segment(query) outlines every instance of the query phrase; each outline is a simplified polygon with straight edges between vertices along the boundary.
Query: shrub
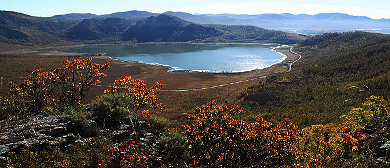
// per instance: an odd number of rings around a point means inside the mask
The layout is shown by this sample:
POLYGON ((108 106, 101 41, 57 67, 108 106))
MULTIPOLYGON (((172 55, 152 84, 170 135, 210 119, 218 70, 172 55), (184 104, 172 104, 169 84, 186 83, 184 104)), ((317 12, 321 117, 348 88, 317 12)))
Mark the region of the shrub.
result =
POLYGON ((3 97, 0 99, 1 103, 0 108, 2 114, 1 115, 2 118, 10 117, 15 116, 25 116, 39 111, 39 110, 42 106, 42 101, 41 101, 39 96, 35 97, 37 93, 36 94, 37 90, 31 91, 30 89, 26 89, 29 87, 34 88, 34 86, 28 85, 29 81, 25 81, 21 84, 17 86, 14 82, 10 82, 11 87, 10 91, 8 95, 3 97))
POLYGON ((146 107, 157 107, 162 108, 166 106, 157 103, 157 96, 153 93, 157 90, 159 90, 165 85, 160 82, 158 82, 149 88, 150 89, 147 88, 144 80, 137 79, 133 80, 130 76, 123 76, 120 78, 116 79, 113 83, 109 85, 109 88, 104 92, 107 93, 121 93, 130 96, 134 101, 136 110, 146 107))
POLYGON ((114 145, 108 147, 107 149, 111 152, 110 159, 102 161, 105 163, 100 166, 103 167, 140 167, 144 168, 149 167, 154 167, 153 164, 154 164, 156 160, 154 155, 150 150, 141 148, 140 146, 133 141, 129 142, 121 143, 112 144, 114 145))
POLYGON ((75 124, 75 125, 80 126, 81 126, 83 122, 93 118, 91 112, 84 108, 76 108, 68 107, 70 108, 66 108, 61 114, 60 112, 61 117, 62 117, 69 120, 75 124))
POLYGON ((184 126, 184 133, 188 138, 187 145, 190 150, 194 166, 223 167, 256 167, 263 166, 267 167, 272 166, 285 166, 292 165, 297 158, 303 153, 297 149, 298 138, 301 133, 297 126, 292 124, 286 119, 279 123, 273 124, 266 121, 261 117, 257 118, 255 122, 250 122, 238 119, 238 114, 244 112, 236 105, 229 106, 221 105, 217 105, 213 100, 205 105, 197 107, 192 113, 188 115, 188 122, 184 126))
POLYGON ((381 97, 375 96, 370 96, 367 100, 366 102, 362 103, 362 107, 356 108, 352 108, 352 109, 349 113, 342 116, 341 117, 348 126, 353 129, 359 129, 371 124, 375 122, 381 121, 385 116, 389 115, 389 103, 381 97))
POLYGON ((154 115, 150 115, 150 116, 144 118, 150 125, 152 130, 154 130, 156 132, 163 132, 167 129, 170 128, 176 128, 180 126, 178 122, 168 119, 154 115))
POLYGON ((46 72, 39 69, 33 71, 29 77, 21 83, 17 84, 10 82, 11 86, 9 96, 1 100, 1 110, 8 114, 2 116, 8 116, 24 114, 37 113, 44 107, 50 105, 58 105, 63 108, 69 106, 76 108, 83 103, 86 94, 90 87, 100 83, 100 78, 103 78, 107 75, 101 72, 109 67, 109 63, 97 64, 92 62, 92 58, 88 58, 88 60, 82 60, 78 59, 74 60, 69 60, 65 59, 63 63, 63 67, 55 70, 46 72))
POLYGON ((169 130, 167 131, 162 133, 158 139, 157 152, 157 156, 161 157, 161 160, 162 164, 167 166, 168 167, 185 167, 184 163, 189 159, 189 150, 187 150, 187 146, 186 143, 187 137, 183 134, 174 130, 169 130))
POLYGON ((15 153, 11 152, 9 155, 10 163, 9 167, 102 167, 107 163, 103 162, 109 160, 113 153, 110 149, 108 149, 111 142, 104 138, 100 137, 94 137, 85 143, 81 144, 76 144, 71 147, 66 149, 62 149, 57 146, 50 146, 46 149, 24 149, 19 153, 15 153))
POLYGON ((13 100, 5 97, 1 97, 0 100, 0 107, 1 113, 0 117, 1 120, 9 117, 13 115, 18 115, 19 113, 23 113, 26 111, 22 109, 21 108, 21 104, 23 104, 19 102, 22 100, 16 101, 18 100, 13 100))
POLYGON ((122 118, 133 114, 134 106, 134 102, 132 98, 126 95, 122 94, 104 94, 100 96, 97 99, 92 102, 92 109, 93 115, 95 118, 95 120, 99 125, 104 126, 110 127, 116 125, 120 123, 122 118))
POLYGON ((55 78, 56 74, 52 72, 45 72, 40 69, 36 69, 38 70, 33 71, 29 77, 20 84, 18 85, 12 82, 11 83, 10 97, 14 99, 22 99, 26 102, 25 106, 29 111, 34 112, 39 112, 39 110, 47 104, 50 104, 53 100, 52 101, 53 95, 53 91, 55 83, 55 78))
POLYGON ((301 164, 309 167, 313 167, 317 166, 322 167, 338 167, 344 162, 343 157, 345 152, 344 149, 344 142, 341 134, 339 130, 339 125, 333 124, 329 124, 325 125, 312 125, 311 127, 307 127, 302 130, 304 133, 300 138, 300 143, 299 148, 306 152, 305 161, 301 164))
POLYGON ((56 86, 61 90, 56 97, 62 103, 66 106, 70 106, 75 107, 81 104, 85 100, 85 96, 87 92, 92 86, 96 85, 102 81, 98 80, 107 76, 106 74, 102 73, 103 70, 109 68, 109 62, 102 64, 93 63, 92 57, 86 60, 80 59, 69 60, 65 59, 63 63, 63 67, 59 68, 54 71, 55 75, 55 80, 56 86))

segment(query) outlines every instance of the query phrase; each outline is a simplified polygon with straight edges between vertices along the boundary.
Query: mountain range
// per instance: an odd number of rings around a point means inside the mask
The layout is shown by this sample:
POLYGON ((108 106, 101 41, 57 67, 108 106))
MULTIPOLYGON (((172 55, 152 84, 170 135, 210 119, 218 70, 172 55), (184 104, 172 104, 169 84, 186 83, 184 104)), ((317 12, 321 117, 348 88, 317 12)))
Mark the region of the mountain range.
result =
POLYGON ((91 14, 72 14, 50 17, 35 17, 20 13, 9 11, 0 11, 0 42, 4 43, 33 44, 37 44, 41 45, 55 43, 61 41, 67 41, 87 43, 109 43, 132 42, 186 42, 190 41, 195 42, 252 42, 288 44, 301 42, 305 37, 280 31, 270 30, 253 26, 229 25, 201 24, 184 20, 168 13, 160 14, 152 14, 147 12, 135 11, 116 13, 104 16, 91 14))
MULTIPOLYGON (((376 31, 384 33, 390 33, 390 19, 374 19, 364 16, 356 16, 340 13, 321 13, 313 15, 303 14, 296 15, 291 13, 273 14, 260 14, 256 15, 238 14, 193 14, 182 12, 175 12, 170 11, 163 13, 181 18, 181 19, 192 22, 202 24, 242 25, 250 25, 264 28, 295 32, 307 34, 311 34, 316 32, 320 33, 334 31, 352 31, 357 30, 376 31)), ((97 18, 118 17, 128 19, 134 19, 159 15, 159 13, 153 13, 145 11, 128 11, 126 12, 120 12, 102 15, 88 14, 76 14, 78 13, 52 16, 55 18, 80 19, 97 18)))

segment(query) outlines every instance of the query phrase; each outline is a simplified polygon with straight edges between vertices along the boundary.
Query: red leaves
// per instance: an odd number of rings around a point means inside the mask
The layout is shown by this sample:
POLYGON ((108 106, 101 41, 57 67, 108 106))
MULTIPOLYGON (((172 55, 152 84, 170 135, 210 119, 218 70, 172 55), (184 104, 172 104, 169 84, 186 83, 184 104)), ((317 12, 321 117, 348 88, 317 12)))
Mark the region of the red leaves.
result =
POLYGON ((301 133, 297 126, 292 124, 287 119, 275 125, 258 116, 255 122, 249 122, 237 118, 237 114, 244 113, 237 105, 228 106, 216 104, 213 97, 210 102, 205 105, 197 107, 192 113, 188 115, 188 121, 186 125, 183 125, 184 129, 184 133, 188 138, 188 146, 192 151, 198 165, 206 165, 223 166, 223 163, 234 163, 241 166, 247 164, 248 167, 258 164, 264 164, 259 161, 267 157, 270 162, 273 157, 278 158, 282 155, 294 157, 298 150, 295 146, 295 142, 301 133), (269 153, 259 155, 259 151, 269 153), (249 158, 250 162, 247 162, 249 158))
POLYGON ((362 141, 364 140, 368 137, 365 134, 361 133, 356 131, 356 132, 348 134, 349 133, 344 134, 343 138, 345 143, 348 145, 352 145, 355 146, 359 144, 361 140, 362 141))
POLYGON ((107 69, 111 66, 109 62, 102 64, 93 63, 92 58, 88 58, 87 60, 81 59, 67 60, 66 58, 63 62, 63 67, 55 70, 56 76, 56 81, 61 89, 62 91, 58 96, 61 102, 67 105, 76 106, 81 104, 85 97, 86 92, 88 91, 90 87, 98 84, 102 81, 98 80, 107 76, 107 75, 101 72, 105 69, 107 69))
POLYGON ((150 167, 152 163, 155 159, 154 155, 149 153, 144 149, 139 147, 134 141, 130 141, 132 142, 118 143, 114 144, 106 149, 108 149, 112 152, 112 156, 109 161, 105 161, 108 165, 106 166, 111 167, 150 167))
POLYGON ((109 94, 114 93, 122 93, 131 97, 134 99, 135 105, 137 109, 142 108, 147 106, 152 107, 165 108, 165 105, 159 104, 157 102, 157 96, 153 93, 157 90, 159 90, 165 85, 160 82, 158 82, 148 89, 146 86, 145 81, 143 80, 138 79, 134 80, 129 76, 122 76, 122 77, 115 80, 109 87, 106 91, 104 92, 109 94))
POLYGON ((52 72, 45 72, 41 69, 37 69, 32 72, 28 79, 24 80, 21 84, 17 85, 15 83, 11 82, 10 98, 7 100, 17 106, 16 104, 19 104, 25 107, 19 107, 20 111, 32 112, 30 111, 36 112, 40 110, 44 105, 57 102, 53 98, 52 100, 53 95, 52 91, 53 87, 56 83, 56 74, 52 72))
POLYGON ((41 69, 35 69, 26 81, 25 79, 20 85, 12 84, 12 88, 10 92, 11 96, 15 101, 13 102, 24 100, 27 104, 27 111, 38 111, 47 104, 57 104, 59 101, 63 105, 70 105, 74 107, 81 104, 84 99, 86 93, 92 85, 96 85, 101 82, 99 79, 104 77, 107 75, 101 72, 109 67, 109 63, 97 64, 92 62, 92 58, 88 58, 88 60, 77 59, 73 60, 64 59, 62 68, 58 68, 53 71, 48 71, 46 72, 41 69))
POLYGON ((352 130, 350 128, 346 127, 343 129, 343 133, 348 133, 352 130))

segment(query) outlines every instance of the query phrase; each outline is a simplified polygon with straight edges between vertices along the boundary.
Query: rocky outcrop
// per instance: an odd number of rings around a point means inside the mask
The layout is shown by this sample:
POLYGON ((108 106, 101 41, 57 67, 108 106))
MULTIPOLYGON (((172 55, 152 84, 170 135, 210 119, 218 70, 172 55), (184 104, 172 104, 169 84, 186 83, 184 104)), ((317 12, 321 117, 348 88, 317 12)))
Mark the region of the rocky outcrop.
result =
POLYGON ((58 144, 62 144, 66 145, 71 143, 75 140, 81 138, 80 136, 70 132, 69 133, 68 126, 70 122, 59 117, 60 116, 46 115, 38 115, 33 118, 29 121, 25 123, 17 125, 11 125, 4 128, 0 134, 0 155, 3 155, 11 151, 19 151, 25 147, 30 148, 35 148, 40 149, 46 147, 50 145, 58 144))
POLYGON ((152 142, 154 134, 150 133, 150 124, 144 121, 139 121, 135 118, 126 118, 122 120, 123 122, 113 129, 105 129, 99 128, 94 120, 88 120, 81 123, 81 126, 70 121, 55 115, 40 114, 34 117, 27 122, 21 124, 11 125, 1 129, 0 136, 0 162, 10 152, 19 152, 23 149, 26 148, 38 150, 42 150, 50 146, 54 145, 66 148, 74 144, 87 142, 91 137, 98 136, 104 136, 113 142, 136 141, 145 144, 152 142), (98 135, 97 130, 104 130, 105 133, 98 135))
MULTIPOLYGON (((365 133, 368 137, 364 143, 362 150, 369 151, 370 157, 374 158, 382 164, 387 165, 384 167, 388 167, 390 164, 390 156, 389 158, 390 150, 390 121, 389 119, 385 119, 385 120, 378 122, 376 122, 363 128, 360 132, 365 133)), ((388 118, 390 117, 390 116, 386 117, 388 118)))

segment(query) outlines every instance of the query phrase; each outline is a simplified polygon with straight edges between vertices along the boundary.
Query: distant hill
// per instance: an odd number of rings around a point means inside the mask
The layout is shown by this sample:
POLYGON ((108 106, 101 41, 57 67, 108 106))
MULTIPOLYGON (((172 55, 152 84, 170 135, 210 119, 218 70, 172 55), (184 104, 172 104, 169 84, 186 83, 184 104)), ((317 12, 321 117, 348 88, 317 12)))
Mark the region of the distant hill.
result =
POLYGON ((113 17, 127 19, 137 19, 144 18, 152 16, 156 16, 160 14, 156 13, 153 13, 145 11, 138 11, 134 10, 132 11, 122 12, 118 12, 110 14, 103 15, 99 15, 99 17, 107 18, 108 17, 113 17))
POLYGON ((72 14, 47 18, 30 16, 21 13, 6 11, 0 11, 0 42, 4 43, 33 44, 45 44, 54 43, 60 41, 70 41, 92 43, 114 43, 130 41, 145 42, 165 41, 174 42, 185 42, 189 41, 206 42, 255 42, 278 43, 288 44, 301 42, 305 38, 303 37, 279 31, 269 30, 251 26, 231 26, 198 24, 187 21, 171 15, 163 14, 152 16, 148 16, 154 14, 145 12, 133 11, 134 16, 132 17, 129 12, 125 13, 115 13, 110 16, 123 16, 121 17, 93 17, 93 14, 72 14), (77 19, 81 17, 91 17, 93 18, 77 19), (122 17, 133 18, 134 19, 126 19, 122 17))
MULTIPOLYGON (((250 25, 270 29, 284 30, 294 32, 308 34, 315 34, 334 31, 349 31, 360 30, 390 33, 390 19, 374 19, 364 16, 356 16, 340 13, 322 13, 313 15, 301 14, 297 15, 288 13, 278 14, 260 14, 256 15, 238 14, 193 14, 182 12, 176 12, 168 11, 163 14, 167 14, 178 17, 187 21, 202 24, 211 24, 234 25, 250 25)), ((142 11, 127 11, 104 15, 95 15, 95 17, 118 17, 126 19, 132 19, 156 16, 159 14, 142 11)), ((90 14, 83 18, 90 18, 90 14)))
POLYGON ((228 20, 224 20, 212 17, 205 15, 194 15, 189 13, 181 12, 176 12, 168 11, 163 14, 169 14, 167 15, 175 16, 184 20, 191 22, 203 24, 219 24, 228 25, 232 25, 231 23, 229 24, 225 24, 228 23, 228 20))
POLYGON ((66 19, 81 19, 100 18, 108 18, 113 17, 117 18, 130 19, 137 19, 144 18, 152 16, 156 16, 160 14, 156 13, 153 13, 145 11, 141 11, 133 10, 132 11, 120 12, 115 12, 117 13, 99 15, 88 13, 75 13, 60 15, 54 15, 53 18, 66 19))
MULTIPOLYGON (((220 24, 226 24, 251 25, 266 28, 272 29, 289 30, 295 30, 300 31, 305 30, 324 31, 322 32, 331 31, 342 31, 361 30, 390 29, 390 19, 372 19, 365 16, 354 16, 346 14, 338 13, 322 13, 314 15, 310 15, 304 14, 297 15, 286 13, 282 14, 270 14, 248 15, 221 14, 217 15, 205 15, 210 17, 217 18, 220 24)), ((195 20, 199 23, 202 22, 199 20, 195 20)), ((194 20, 188 20, 191 21, 196 21, 194 20)))
POLYGON ((64 19, 84 19, 95 18, 99 16, 94 14, 88 13, 69 13, 71 14, 58 15, 54 15, 53 18, 64 19))

